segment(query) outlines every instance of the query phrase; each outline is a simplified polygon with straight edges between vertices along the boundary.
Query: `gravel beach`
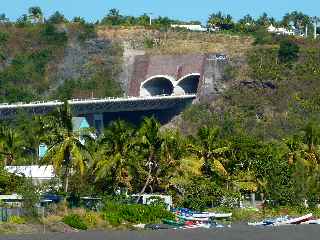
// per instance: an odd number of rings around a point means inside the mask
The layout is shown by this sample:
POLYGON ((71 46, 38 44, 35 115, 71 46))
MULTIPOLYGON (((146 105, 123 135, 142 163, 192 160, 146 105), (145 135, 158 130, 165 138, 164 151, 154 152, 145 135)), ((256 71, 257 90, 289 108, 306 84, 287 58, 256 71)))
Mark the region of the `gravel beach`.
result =
POLYGON ((110 240, 108 239, 121 240, 129 239, 132 240, 148 239, 157 240, 166 240, 173 239, 178 240, 182 239, 203 240, 212 239, 227 240, 270 240, 274 239, 285 240, 294 240, 299 239, 316 240, 320 239, 320 225, 301 225, 274 227, 251 227, 244 225, 233 225, 232 228, 208 229, 175 230, 151 230, 131 231, 127 230, 123 231, 93 231, 62 234, 64 233, 54 233, 31 235, 16 235, 0 236, 0 239, 7 240, 110 240))

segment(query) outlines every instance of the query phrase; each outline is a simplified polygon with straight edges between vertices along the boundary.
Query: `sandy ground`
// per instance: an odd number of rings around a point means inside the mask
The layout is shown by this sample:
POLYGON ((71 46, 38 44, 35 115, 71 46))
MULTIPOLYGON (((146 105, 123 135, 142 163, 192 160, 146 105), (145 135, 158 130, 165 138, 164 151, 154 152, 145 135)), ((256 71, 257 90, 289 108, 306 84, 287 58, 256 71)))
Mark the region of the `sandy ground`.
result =
POLYGON ((61 233, 53 233, 33 235, 13 236, 0 236, 0 239, 11 240, 89 240, 110 240, 108 239, 123 240, 127 239, 134 240, 146 239, 159 240, 167 240, 171 239, 178 240, 182 239, 203 240, 212 239, 227 240, 270 240, 275 239, 288 240, 305 239, 307 240, 320 239, 320 225, 299 225, 293 226, 271 227, 258 228, 256 227, 249 227, 245 225, 233 225, 232 228, 214 229, 204 229, 182 230, 162 230, 120 231, 93 231, 63 234, 61 233))

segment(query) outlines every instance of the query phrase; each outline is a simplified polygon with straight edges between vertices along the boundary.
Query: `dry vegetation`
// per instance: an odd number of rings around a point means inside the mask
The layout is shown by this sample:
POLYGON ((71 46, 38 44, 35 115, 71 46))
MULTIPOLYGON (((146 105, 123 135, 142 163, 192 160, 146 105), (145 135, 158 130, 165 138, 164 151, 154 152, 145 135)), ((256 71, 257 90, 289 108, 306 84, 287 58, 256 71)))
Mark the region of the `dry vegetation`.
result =
POLYGON ((224 53, 232 57, 244 55, 248 49, 250 49, 253 41, 251 37, 247 37, 242 36, 221 34, 199 33, 169 33, 166 38, 159 46, 148 51, 151 54, 175 54, 198 53, 212 53, 217 52, 224 53))
POLYGON ((145 39, 151 39, 155 43, 153 48, 147 49, 147 54, 153 55, 166 54, 177 54, 200 53, 206 53, 219 52, 224 53, 232 57, 238 56, 236 57, 242 56, 252 47, 253 37, 228 34, 205 33, 187 32, 172 32, 174 31, 161 32, 157 30, 149 29, 145 29, 140 27, 124 28, 125 27, 114 28, 100 27, 98 30, 98 36, 102 38, 125 41, 129 42, 132 48, 142 48, 145 39))

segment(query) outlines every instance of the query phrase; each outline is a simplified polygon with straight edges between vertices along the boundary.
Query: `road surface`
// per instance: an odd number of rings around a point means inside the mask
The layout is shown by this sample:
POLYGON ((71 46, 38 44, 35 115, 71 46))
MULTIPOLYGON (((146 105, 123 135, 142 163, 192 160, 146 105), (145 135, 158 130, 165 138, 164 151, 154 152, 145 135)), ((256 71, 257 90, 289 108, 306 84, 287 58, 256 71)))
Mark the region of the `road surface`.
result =
POLYGON ((148 230, 132 231, 128 230, 122 231, 92 231, 73 233, 53 233, 33 235, 24 235, 20 236, 16 235, 4 236, 5 235, 0 236, 0 240, 110 240, 144 240, 148 239, 157 240, 190 240, 216 240, 271 240, 275 239, 284 240, 296 240, 300 239, 315 240, 320 240, 320 225, 300 225, 292 226, 270 227, 259 228, 255 227, 249 227, 245 225, 233 225, 232 228, 210 229, 172 230, 148 230))

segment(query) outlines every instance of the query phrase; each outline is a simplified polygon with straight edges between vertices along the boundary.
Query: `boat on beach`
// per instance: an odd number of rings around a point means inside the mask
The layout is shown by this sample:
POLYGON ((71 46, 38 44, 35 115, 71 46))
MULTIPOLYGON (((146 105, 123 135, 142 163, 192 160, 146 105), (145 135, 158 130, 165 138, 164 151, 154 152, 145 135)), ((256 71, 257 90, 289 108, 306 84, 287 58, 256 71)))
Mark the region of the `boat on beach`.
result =
POLYGON ((267 226, 272 225, 276 223, 281 222, 288 220, 288 216, 283 216, 281 217, 271 218, 263 220, 264 221, 256 222, 249 222, 248 225, 253 226, 267 226))
POLYGON ((258 222, 249 222, 248 225, 253 226, 280 226, 294 224, 301 224, 305 222, 312 221, 312 213, 311 213, 300 217, 290 218, 287 216, 278 217, 276 218, 266 219, 262 221, 258 222))
POLYGON ((309 220, 301 223, 302 224, 320 224, 320 219, 311 219, 313 220, 309 220))
POLYGON ((290 224, 300 224, 307 221, 312 220, 312 215, 313 217, 312 213, 299 217, 293 218, 289 218, 288 220, 274 223, 273 225, 276 226, 278 226, 290 224))
POLYGON ((223 225, 219 224, 214 220, 219 219, 229 219, 232 217, 232 213, 226 213, 204 212, 196 212, 186 208, 179 208, 181 209, 176 209, 172 210, 176 216, 176 220, 172 220, 164 219, 162 223, 170 225, 177 227, 179 229, 204 228, 215 228, 224 227, 223 225))
POLYGON ((201 213, 193 213, 192 216, 196 218, 211 218, 209 217, 218 218, 228 218, 232 217, 232 213, 222 213, 208 212, 205 212, 201 213))

